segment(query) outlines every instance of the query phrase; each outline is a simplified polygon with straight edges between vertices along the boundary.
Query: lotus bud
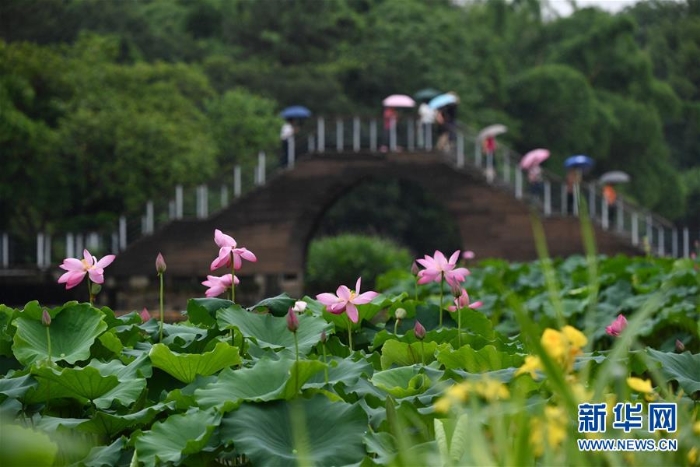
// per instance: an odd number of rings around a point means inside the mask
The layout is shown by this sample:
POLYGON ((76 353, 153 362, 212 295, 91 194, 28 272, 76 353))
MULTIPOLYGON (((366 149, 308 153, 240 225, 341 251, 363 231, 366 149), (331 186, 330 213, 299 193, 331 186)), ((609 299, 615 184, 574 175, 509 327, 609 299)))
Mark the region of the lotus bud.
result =
POLYGON ((417 320, 414 326, 414 333, 417 339, 422 340, 424 339, 426 334, 426 330, 422 324, 418 321, 417 320))
POLYGON ((416 262, 414 261, 412 264, 411 268, 411 272, 413 275, 417 275, 419 271, 419 268, 416 262))
POLYGON ((685 347, 684 343, 677 339, 675 343, 675 348, 676 352, 681 353, 685 351, 685 347))
POLYGON ((302 313, 306 310, 307 304, 306 302, 302 301, 296 301, 292 309, 296 312, 298 313, 302 313))
POLYGON ((299 320, 296 313, 293 309, 294 308, 289 308, 288 313, 286 317, 287 326, 288 330, 294 333, 296 333, 297 330, 299 326, 299 320))
POLYGON ((395 316, 397 320, 402 320, 406 318, 407 314, 406 310, 403 308, 397 308, 395 311, 395 316))
POLYGON ((47 327, 51 325, 51 321, 52 321, 51 317, 47 309, 43 309, 42 313, 42 317, 41 320, 43 325, 47 327))
POLYGON ((462 258, 466 260, 472 259, 475 257, 475 253, 473 251, 469 250, 462 252, 462 258))
POLYGON ((450 284, 451 287, 452 295, 456 298, 460 297, 462 294, 462 288, 460 284, 456 283, 454 283, 450 284))
POLYGON ((158 275, 162 275, 166 270, 166 264, 163 257, 161 253, 160 252, 157 256, 155 263, 156 268, 158 275))
POLYGON ((150 320, 150 314, 146 307, 144 307, 142 311, 141 311, 139 315, 140 315, 142 322, 144 322, 144 323, 150 320))

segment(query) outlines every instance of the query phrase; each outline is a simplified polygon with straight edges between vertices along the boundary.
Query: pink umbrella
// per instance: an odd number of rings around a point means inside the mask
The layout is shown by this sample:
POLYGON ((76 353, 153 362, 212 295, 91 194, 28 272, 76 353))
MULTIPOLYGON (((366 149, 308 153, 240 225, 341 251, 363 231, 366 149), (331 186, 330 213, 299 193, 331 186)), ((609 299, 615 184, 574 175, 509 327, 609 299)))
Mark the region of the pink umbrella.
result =
POLYGON ((520 163, 520 168, 527 170, 534 166, 541 164, 544 161, 549 158, 550 154, 550 150, 541 148, 532 150, 523 156, 520 163))
POLYGON ((415 102, 410 96, 397 94, 389 96, 383 100, 384 107, 392 107, 409 108, 415 106, 415 102))

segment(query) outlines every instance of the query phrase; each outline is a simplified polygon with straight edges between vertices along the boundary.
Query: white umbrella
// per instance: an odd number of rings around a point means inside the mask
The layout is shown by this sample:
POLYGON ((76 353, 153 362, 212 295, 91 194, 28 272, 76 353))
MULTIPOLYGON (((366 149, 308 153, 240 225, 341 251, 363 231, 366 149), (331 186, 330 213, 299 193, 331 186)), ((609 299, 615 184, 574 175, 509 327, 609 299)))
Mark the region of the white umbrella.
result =
POLYGON ((628 183, 631 178, 627 173, 620 171, 612 171, 604 173, 600 178, 599 181, 602 184, 628 183))
POLYGON ((490 137, 496 136, 507 132, 507 126, 500 124, 494 124, 489 126, 488 126, 483 129, 479 132, 478 137, 481 140, 490 137))

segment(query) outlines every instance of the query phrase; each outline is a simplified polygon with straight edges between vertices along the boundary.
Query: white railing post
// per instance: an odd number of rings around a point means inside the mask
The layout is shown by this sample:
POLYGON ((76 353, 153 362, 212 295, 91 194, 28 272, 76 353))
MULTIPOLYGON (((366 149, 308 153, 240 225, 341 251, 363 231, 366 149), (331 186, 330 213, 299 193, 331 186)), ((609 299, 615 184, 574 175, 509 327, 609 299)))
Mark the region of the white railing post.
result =
POLYGON ((517 168, 516 166, 515 171, 515 193, 516 199, 522 199, 523 195, 523 186, 522 171, 517 168))
MULTIPOLYGON (((295 162, 295 151, 296 153, 295 145, 295 139, 293 135, 288 138, 287 151, 287 167, 294 168, 295 162)), ((261 151, 259 154, 259 160, 260 158, 260 154, 265 154, 261 151)), ((262 178, 264 183, 264 175, 262 178)), ((264 155, 263 158, 264 161, 264 155)))
POLYGON ((360 118, 355 116, 353 119, 353 149, 356 153, 360 151, 360 141, 361 135, 360 118))
POLYGON ((1 250, 2 256, 2 266, 6 268, 9 267, 9 235, 5 231, 2 235, 2 246, 1 250))
POLYGON ((659 225, 658 242, 658 253, 661 258, 665 255, 665 239, 664 228, 662 224, 660 227, 659 225))
POLYGON ((234 194, 234 198, 236 198, 240 197, 242 192, 241 181, 241 169, 240 165, 236 165, 235 167, 234 165, 234 175, 233 173, 234 179, 233 188, 234 194))
POLYGON ((675 226, 672 230, 672 240, 671 245, 672 253, 671 251, 672 257, 677 258, 678 256, 678 231, 676 227, 675 226))
POLYGON ((637 212, 633 212, 632 215, 632 227, 631 225, 632 231, 632 243, 635 247, 639 245, 639 221, 637 212))
POLYGON ((146 205, 146 211, 145 222, 144 233, 148 234, 152 234, 154 231, 154 204, 152 200, 149 200, 146 205))
POLYGON ((120 251, 126 250, 127 245, 127 224, 125 216, 120 216, 119 221, 119 247, 120 251))
POLYGON ((182 219, 184 211, 183 205, 183 201, 184 197, 183 192, 184 190, 182 185, 176 185, 175 202, 175 219, 182 219))
POLYGON ((617 206, 616 213, 616 220, 617 228, 618 232, 623 232, 624 226, 624 206, 621 200, 619 198, 616 203, 616 208, 617 206))
POLYGON ((74 247, 75 246, 73 233, 69 232, 67 233, 66 234, 66 257, 69 258, 77 258, 76 253, 74 247))
POLYGON ((551 184, 549 180, 544 180, 544 213, 547 217, 551 216, 552 212, 551 197, 551 184))
POLYGON ((344 135, 343 120, 340 118, 336 118, 336 148, 339 153, 344 149, 344 135))
POLYGON ((323 117, 319 117, 317 121, 317 126, 318 148, 318 152, 325 152, 325 122, 323 117))
POLYGON ((207 185, 198 185, 196 195, 197 204, 197 208, 196 217, 202 219, 208 217, 208 200, 207 185))
POLYGON ((376 152, 377 148, 377 124, 376 119, 371 119, 370 122, 370 149, 372 152, 376 152))
POLYGON ((652 223, 652 219, 650 214, 647 214, 645 220, 646 218, 646 235, 647 241, 651 249, 652 247, 653 249, 653 236, 652 223))
MULTIPOLYGON (((266 157, 264 152, 260 151, 258 154, 258 167, 257 165, 258 173, 258 182, 260 185, 264 185, 266 181, 266 157)), ((290 140, 290 146, 292 147, 292 151, 290 155, 289 163, 289 167, 293 167, 294 161, 293 144, 290 140)), ((293 141, 293 137, 289 139, 293 141)))
POLYGON ((689 230, 687 227, 683 227, 683 257, 685 258, 689 258, 690 254, 689 235, 689 230))
POLYGON ((457 134, 457 166, 461 168, 465 166, 464 145, 464 137, 461 132, 457 134))
POLYGON ((407 119, 407 147, 408 151, 414 151, 415 147, 414 135, 415 123, 413 119, 407 119))
POLYGON ((36 260, 37 267, 42 268, 44 263, 44 233, 37 233, 36 243, 37 261, 36 260))
POLYGON ((601 204, 601 211, 602 211, 601 215, 602 227, 604 230, 608 230, 609 226, 609 215, 607 202, 603 199, 603 201, 601 204))

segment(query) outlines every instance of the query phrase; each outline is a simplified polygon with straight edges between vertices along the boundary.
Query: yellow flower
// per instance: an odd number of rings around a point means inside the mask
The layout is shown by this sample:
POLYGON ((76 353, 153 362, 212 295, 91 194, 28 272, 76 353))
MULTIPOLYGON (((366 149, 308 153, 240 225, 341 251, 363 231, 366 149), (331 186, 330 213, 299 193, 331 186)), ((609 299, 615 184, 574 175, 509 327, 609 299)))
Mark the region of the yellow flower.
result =
POLYGON ((688 463, 690 465, 694 465, 698 460, 700 456, 699 457, 698 448, 696 447, 692 447, 689 451, 687 455, 688 463))
POLYGON ((446 397, 449 397, 451 399, 463 402, 467 400, 469 392, 469 384, 466 382, 462 382, 464 383, 454 385, 449 388, 446 392, 446 397))
POLYGON ((573 394, 576 399, 579 403, 583 403, 592 400, 594 393, 593 391, 586 389, 586 387, 578 381, 570 379, 567 379, 567 382, 571 388, 573 394))
POLYGON ((700 435, 700 421, 696 421, 693 425, 693 430, 694 434, 699 435, 700 435))
POLYGON ((551 328, 546 328, 541 338, 541 344, 549 356, 553 359, 563 364, 565 357, 568 353, 569 347, 567 338, 564 334, 551 328))
POLYGON ((533 418, 530 423, 530 442, 536 457, 540 457, 544 453, 545 445, 545 435, 547 444, 550 448, 557 449, 566 438, 567 434, 568 420, 565 412, 561 407, 546 406, 544 412, 544 421, 538 417, 533 418))
POLYGON ((474 392, 485 400, 490 401, 508 399, 510 395, 507 387, 502 382, 489 378, 484 378, 473 385, 473 392, 474 392))
POLYGON ((439 413, 448 413, 451 407, 452 403, 451 399, 448 397, 442 397, 435 402, 434 406, 433 406, 435 411, 439 413))
POLYGON ((587 343, 587 338, 582 332, 571 326, 567 325, 562 329, 563 334, 565 335, 569 342, 572 347, 576 349, 580 349, 584 347, 587 343))
POLYGON ((529 355, 525 357, 525 361, 523 365, 516 371, 515 376, 518 376, 522 374, 529 373, 534 380, 536 377, 535 372, 542 369, 540 358, 536 356, 531 356, 529 355))
POLYGON ((650 380, 643 380, 639 378, 633 377, 627 377, 627 383, 630 388, 635 391, 647 394, 653 393, 653 389, 650 380))

